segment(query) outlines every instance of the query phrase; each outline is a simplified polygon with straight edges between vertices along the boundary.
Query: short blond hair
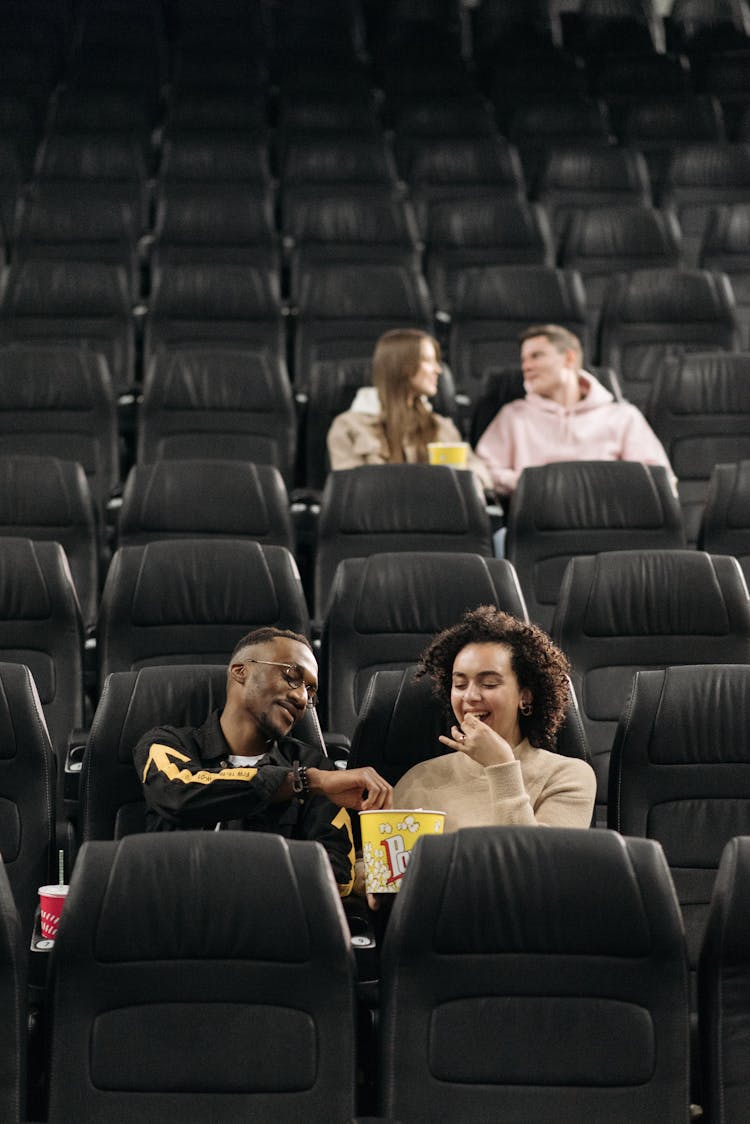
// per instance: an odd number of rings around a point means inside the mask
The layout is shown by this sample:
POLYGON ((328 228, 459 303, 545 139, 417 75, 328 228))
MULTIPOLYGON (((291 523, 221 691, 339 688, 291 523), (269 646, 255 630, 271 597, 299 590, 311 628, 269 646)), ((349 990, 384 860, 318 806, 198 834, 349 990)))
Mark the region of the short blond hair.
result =
POLYGON ((580 339, 572 332, 560 325, 554 324, 536 324, 528 327, 519 335, 519 345, 527 340, 541 336, 546 338, 556 349, 562 353, 568 350, 574 351, 578 366, 582 366, 583 360, 583 351, 580 339))

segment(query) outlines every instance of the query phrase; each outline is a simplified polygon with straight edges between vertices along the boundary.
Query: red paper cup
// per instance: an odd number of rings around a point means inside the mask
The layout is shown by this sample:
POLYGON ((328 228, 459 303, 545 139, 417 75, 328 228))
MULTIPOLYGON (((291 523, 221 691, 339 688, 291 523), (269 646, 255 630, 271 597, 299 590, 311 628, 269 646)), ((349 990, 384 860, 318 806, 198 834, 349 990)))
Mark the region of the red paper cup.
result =
POLYGON ((39 888, 41 924, 41 937, 46 940, 55 940, 59 921, 69 887, 65 885, 47 885, 39 888))

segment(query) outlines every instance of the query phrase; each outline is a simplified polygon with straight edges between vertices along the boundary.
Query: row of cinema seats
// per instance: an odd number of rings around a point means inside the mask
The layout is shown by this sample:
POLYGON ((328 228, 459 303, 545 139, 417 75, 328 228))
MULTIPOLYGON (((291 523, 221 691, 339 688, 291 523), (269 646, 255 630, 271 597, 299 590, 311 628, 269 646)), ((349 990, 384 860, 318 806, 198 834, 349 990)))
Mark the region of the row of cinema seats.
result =
MULTIPOLYGON (((110 661, 88 733, 80 730, 82 708, 66 719, 70 682, 80 681, 73 645, 37 649, 39 633, 50 632, 50 620, 29 621, 26 641, 3 649, 3 818, 5 863, 18 856, 26 926, 30 923, 36 888, 50 855, 41 841, 56 830, 72 854, 81 840, 115 837, 143 827, 142 795, 130 754, 140 735, 156 724, 196 725, 222 701, 227 658, 235 642, 252 625, 278 623, 304 631, 307 621, 272 578, 289 570, 277 548, 231 552, 243 556, 230 583, 221 569, 222 550, 208 556, 220 580, 191 591, 177 575, 180 555, 157 544, 150 557, 124 558, 123 567, 130 571, 133 614, 101 642, 110 661), (248 606, 248 588, 257 588, 263 608, 245 621, 216 614, 217 599, 248 606), (166 580, 147 594, 136 587, 152 562, 166 580), (185 599, 203 611, 187 623, 175 611, 185 599), (248 581, 253 554, 261 564, 248 581), (148 602, 159 609, 147 618, 148 602)), ((597 823, 620 814, 621 767, 609 765, 635 673, 655 679, 672 665, 698 664, 698 672, 686 672, 695 701, 664 710, 663 720, 671 723, 654 763, 685 752, 687 762, 719 760, 729 784, 739 783, 725 763, 744 760, 743 743, 733 724, 744 724, 743 677, 730 691, 727 675, 710 669, 750 663, 750 603, 737 560, 693 551, 646 550, 579 556, 569 561, 552 636, 569 656, 575 699, 566 743, 576 755, 590 758, 598 779, 597 823)), ((396 780, 404 754, 389 763, 385 747, 399 726, 391 712, 401 695, 402 670, 412 665, 431 636, 478 604, 493 603, 525 620, 526 610, 512 563, 468 554, 399 554, 346 560, 337 571, 320 652, 321 714, 308 712, 299 735, 342 757, 351 740, 351 761, 362 765, 362 727, 371 704, 372 675, 390 675, 398 690, 385 704, 388 721, 369 745, 365 758, 396 780)), ((427 723, 432 698, 409 699, 402 704, 420 728, 402 740, 418 757, 435 755, 437 714, 427 723)), ((662 824, 682 855, 684 821, 666 808, 645 822, 662 824)), ((706 829, 711 829, 722 811, 720 804, 706 812, 706 829)), ((41 549, 25 558, 44 577, 41 549)), ((198 553, 188 549, 186 567, 197 573, 198 553)))
MULTIPOLYGON (((747 436, 729 431, 728 416, 716 414, 707 423, 716 431, 674 439, 679 468, 692 464, 691 478, 679 480, 680 502, 675 498, 665 471, 633 462, 575 462, 530 468, 524 471, 508 515, 507 555, 517 567, 532 619, 549 628, 565 563, 570 555, 607 549, 694 546, 735 554, 746 568, 748 468, 741 455, 750 453, 747 436)), ((93 634, 116 549, 172 539, 238 540, 286 548, 304 566, 302 534, 310 509, 291 499, 275 467, 240 460, 164 459, 131 468, 109 538, 105 541, 79 464, 52 456, 0 456, 3 504, 0 510, 0 536, 59 541, 64 547, 80 603, 86 634, 93 634)), ((470 476, 436 466, 366 466, 331 474, 316 504, 309 578, 304 585, 312 617, 322 619, 336 567, 343 558, 391 550, 456 550, 491 554, 492 509, 485 506, 470 476)))
MULTIPOLYGON (((470 475, 446 466, 366 466, 332 473, 323 492, 315 545, 314 581, 306 591, 294 558, 293 526, 282 482, 271 466, 215 461, 159 462, 132 470, 120 513, 118 550, 100 567, 90 513, 82 501, 82 472, 75 465, 39 456, 0 461, 5 510, 1 511, 0 557, 3 561, 5 650, 36 649, 32 662, 46 704, 59 692, 70 699, 60 717, 48 716, 58 737, 80 722, 64 682, 74 676, 73 700, 80 695, 80 645, 85 641, 89 689, 111 672, 164 656, 221 656, 231 647, 225 629, 284 619, 315 638, 325 632, 332 599, 344 600, 335 583, 339 563, 372 555, 421 551, 435 553, 434 565, 448 566, 455 552, 492 560, 491 519, 470 475), (52 673, 63 649, 66 675, 52 673), (107 570, 100 597, 98 572, 107 570)), ((682 549, 687 544, 681 509, 663 469, 630 462, 571 462, 525 470, 509 514, 505 554, 515 567, 530 619, 550 629, 569 558, 603 551, 682 549)), ((713 472, 701 546, 714 553, 734 554, 747 573, 748 461, 720 466, 713 472)))
MULTIPOLYGON (((98 360, 74 349, 13 345, 0 351, 0 469, 5 500, 0 525, 5 533, 59 539, 67 549, 88 631, 94 626, 101 587, 114 546, 174 535, 224 535, 277 543, 296 552, 314 614, 323 611, 319 594, 313 595, 314 558, 330 533, 326 519, 318 526, 320 492, 326 481, 325 435, 334 415, 348 406, 356 388, 369 378, 368 361, 318 364, 304 394, 298 393, 299 425, 288 380, 266 357, 251 353, 184 350, 170 354, 168 363, 157 366, 144 391, 137 423, 137 459, 122 486, 115 406, 98 360), (305 466, 295 472, 295 458, 305 466)), ((746 354, 694 353, 662 362, 646 412, 675 469, 688 545, 701 541, 701 525, 710 479, 717 465, 738 464, 750 455, 750 359, 746 354)), ((550 510, 551 525, 537 517, 536 529, 586 526, 591 520, 581 509, 581 497, 566 500, 572 482, 560 478, 560 495, 550 493, 549 472, 534 469, 514 500, 512 522, 532 510, 524 497, 536 479, 534 503, 550 510), (563 515, 551 514, 558 498, 564 502, 563 515)), ((446 506, 435 515, 437 493, 402 491, 399 477, 396 506, 370 519, 392 519, 391 529, 416 529, 427 511, 447 529, 449 509, 462 529, 466 521, 444 496, 446 506)), ((522 378, 516 368, 498 368, 488 375, 474 413, 471 436, 474 443, 501 405, 522 393, 522 378)), ((738 473, 739 506, 730 519, 736 537, 722 540, 731 552, 741 553, 743 473, 738 473)), ((442 376, 437 405, 440 412, 456 414, 456 396, 449 372, 442 376)), ((337 520, 335 493, 347 478, 333 475, 323 496, 324 514, 332 502, 337 520)), ((716 515, 707 513, 704 546, 714 550, 716 515)), ((614 372, 598 370, 617 398, 622 392, 614 372)), ((486 516, 472 512, 479 538, 486 537, 486 516)), ((613 466, 613 489, 622 466, 613 466)), ((358 478, 366 490, 367 473, 358 478)), ((382 488, 390 477, 377 478, 382 488)))
MULTIPOLYGON (((479 828, 419 841, 389 920, 381 951, 377 1037, 363 1042, 356 1034, 357 977, 347 927, 321 847, 235 832, 129 836, 119 842, 88 842, 79 855, 51 960, 44 1000, 49 1046, 44 1058, 50 1098, 33 1119, 131 1119, 134 1112, 167 1121, 263 1118, 347 1121, 372 1108, 356 1077, 356 1062, 373 1064, 381 1118, 486 1120, 579 1119, 582 1111, 599 1121, 688 1122, 690 1097, 690 1006, 684 930, 664 852, 657 842, 607 832, 522 828, 479 828)), ((750 838, 741 835, 725 844, 707 918, 698 973, 700 1044, 696 1059, 704 1117, 715 1124, 742 1124, 748 1096, 743 1027, 746 1009, 750 838)), ((23 943, 5 872, 0 870, 0 1035, 4 1060, 0 1105, 7 1124, 25 1120, 26 998, 23 943)))
MULTIPOLYGON (((95 504, 105 520, 107 504, 122 488, 122 473, 134 464, 165 459, 220 457, 275 465, 289 489, 321 489, 327 475, 326 433, 335 415, 349 408, 357 388, 370 382, 370 359, 328 359, 313 363, 306 378, 292 386, 284 364, 269 353, 221 343, 169 348, 154 361, 138 396, 116 396, 102 359, 89 350, 38 342, 0 345, 0 455, 43 452, 83 464, 95 504)), ((749 354, 721 349, 699 323, 647 325, 629 323, 611 357, 612 367, 594 368, 616 397, 628 398, 642 408, 665 447, 680 481, 707 480, 713 465, 746 457, 749 354), (646 355, 637 381, 629 376, 646 355)), ((441 413, 454 418, 474 444, 501 406, 524 393, 515 342, 502 361, 498 340, 484 339, 487 366, 468 411, 450 367, 441 376, 435 407, 441 413)), ((520 320, 507 325, 509 336, 528 322, 520 320)))
MULTIPOLYGON (((681 511, 663 469, 627 462, 578 462, 526 470, 509 517, 505 560, 493 559, 490 517, 469 475, 446 466, 370 466, 332 473, 323 494, 316 551, 314 600, 308 601, 289 542, 289 519, 284 505, 274 505, 260 466, 226 467, 221 462, 162 464, 148 473, 141 493, 124 495, 121 544, 109 564, 101 598, 77 598, 73 582, 92 570, 90 540, 62 535, 59 523, 5 526, 15 534, 0 537, 0 569, 4 589, 0 651, 29 664, 37 682, 54 742, 62 760, 71 731, 82 726, 109 672, 159 663, 224 661, 240 635, 261 623, 289 626, 321 641, 322 719, 327 728, 350 736, 369 668, 394 659, 395 636, 410 636, 398 659, 414 659, 430 634, 456 620, 467 606, 494 602, 553 631, 575 664, 584 664, 602 636, 609 646, 614 636, 649 634, 743 635, 750 467, 747 461, 717 468, 708 501, 703 551, 686 550, 681 511), (612 590, 631 589, 638 607, 604 608, 598 625, 583 628, 585 600, 577 604, 566 565, 572 560, 594 586, 594 559, 605 551, 610 575, 623 566, 612 590), (201 508, 194 494, 220 476, 223 490, 201 508), (246 512, 242 501, 254 487, 258 509, 246 512), (198 509, 204 517, 200 525, 187 519, 198 509), (385 639, 384 651, 375 656, 377 638, 385 639), (675 565, 675 583, 670 585, 667 566, 675 565), (223 501, 228 520, 218 519, 223 501)), ((34 469, 48 467, 43 457, 17 462, 7 481, 27 486, 7 496, 21 508, 52 474, 35 481, 34 469)), ((277 496, 284 492, 272 469, 266 470, 277 496)), ((593 711, 608 705, 606 684, 593 711)))
MULTIPOLYGON (((747 342, 737 310, 746 297, 725 272, 677 266, 649 254, 606 264, 604 251, 594 245, 588 267, 582 256, 575 266, 479 264, 458 269, 450 275, 455 294, 438 320, 425 279, 399 263, 358 261, 311 265, 302 278, 294 315, 281 299, 275 278, 254 264, 218 261, 176 263, 163 272, 147 304, 135 315, 118 266, 105 263, 26 258, 5 270, 0 291, 0 342, 81 344, 105 356, 116 395, 134 394, 148 378, 162 351, 185 346, 267 352, 271 363, 287 367, 295 386, 303 390, 314 364, 326 360, 362 360, 371 356, 377 337, 391 328, 414 327, 438 333, 459 390, 474 399, 488 368, 517 362, 517 336, 529 323, 558 322, 574 330, 584 342, 587 358, 618 370, 626 395, 642 405, 662 358, 685 351, 708 350, 739 351, 747 342), (583 286, 589 268, 591 297, 583 286), (594 283, 601 310, 593 300, 594 283)), ((603 245, 615 238, 632 245, 640 219, 630 212, 613 221, 599 213, 603 245)))

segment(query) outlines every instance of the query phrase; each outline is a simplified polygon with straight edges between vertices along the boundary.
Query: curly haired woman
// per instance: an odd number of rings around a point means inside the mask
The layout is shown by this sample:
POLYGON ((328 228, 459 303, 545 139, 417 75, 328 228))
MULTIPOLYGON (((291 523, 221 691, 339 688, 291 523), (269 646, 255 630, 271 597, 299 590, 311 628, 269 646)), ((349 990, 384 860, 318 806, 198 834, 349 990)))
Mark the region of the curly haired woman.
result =
POLYGON ((460 622, 436 635, 420 659, 420 675, 429 674, 452 723, 450 735, 440 735, 440 742, 453 752, 415 765, 395 786, 393 801, 396 808, 432 808, 446 812, 446 831, 469 826, 511 824, 581 827, 590 826, 596 790, 595 774, 586 762, 555 753, 556 736, 566 712, 569 696, 567 659, 543 630, 488 605, 467 612, 460 622))

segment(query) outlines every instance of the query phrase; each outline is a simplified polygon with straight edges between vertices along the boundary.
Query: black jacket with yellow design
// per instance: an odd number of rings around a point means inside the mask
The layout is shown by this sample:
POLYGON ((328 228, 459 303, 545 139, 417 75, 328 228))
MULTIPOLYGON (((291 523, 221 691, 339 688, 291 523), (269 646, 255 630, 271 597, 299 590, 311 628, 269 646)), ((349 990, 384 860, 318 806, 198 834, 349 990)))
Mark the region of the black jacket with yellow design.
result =
POLYGON ((147 806, 146 823, 148 832, 203 828, 214 829, 218 823, 231 828, 281 834, 288 838, 318 841, 326 848, 342 897, 350 893, 354 875, 354 854, 349 813, 318 794, 299 801, 271 802, 295 761, 320 769, 334 769, 332 762, 310 746, 289 736, 275 740, 255 766, 233 766, 229 760, 231 751, 220 727, 220 710, 214 710, 199 728, 157 727, 144 734, 133 751, 135 767, 142 783, 147 806))

